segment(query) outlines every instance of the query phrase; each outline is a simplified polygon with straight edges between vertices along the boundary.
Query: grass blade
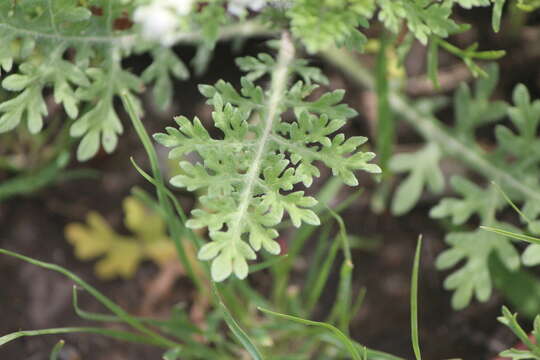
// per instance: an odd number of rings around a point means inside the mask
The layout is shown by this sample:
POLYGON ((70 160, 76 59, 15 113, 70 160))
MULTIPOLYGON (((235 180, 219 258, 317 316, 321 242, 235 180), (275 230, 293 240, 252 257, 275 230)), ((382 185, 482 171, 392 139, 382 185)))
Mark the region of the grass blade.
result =
POLYGON ((487 226, 480 226, 481 229, 484 230, 488 231, 511 238, 524 241, 529 243, 536 244, 540 244, 540 238, 538 238, 522 234, 515 233, 505 230, 487 226))
MULTIPOLYGON (((120 340, 152 345, 167 348, 170 346, 151 337, 146 336, 123 331, 94 327, 66 327, 64 328, 55 328, 35 330, 26 330, 14 332, 0 337, 0 346, 22 337, 35 336, 50 335, 72 333, 86 333, 97 334, 113 338, 120 340)), ((176 348, 180 346, 175 343, 176 348)))
POLYGON ((344 260, 341 267, 339 284, 335 302, 328 319, 329 322, 333 322, 337 318, 338 328, 346 334, 348 335, 349 331, 349 325, 353 315, 351 312, 351 301, 352 275, 353 265, 350 261, 344 260))
MULTIPOLYGON (((171 202, 172 202, 176 212, 179 216, 181 221, 182 226, 187 221, 187 217, 183 209, 173 193, 167 188, 163 187, 163 191, 168 197, 171 202)), ((157 181, 140 167, 132 157, 130 160, 138 173, 145 179, 153 185, 157 187, 159 186, 157 181)), ((203 239, 190 229, 184 227, 188 235, 197 249, 201 247, 204 243, 203 239)), ((178 220, 174 215, 171 219, 178 220)))
POLYGON ((234 318, 222 300, 218 289, 213 282, 213 290, 214 294, 218 301, 218 305, 221 311, 224 316, 225 321, 227 325, 233 334, 240 343, 252 357, 255 360, 262 360, 264 359, 261 353, 253 342, 247 334, 239 325, 234 318))
POLYGON ((309 292, 307 304, 308 314, 313 310, 326 284, 340 244, 342 248, 345 259, 340 274, 340 282, 337 305, 339 307, 340 323, 344 327, 349 321, 343 318, 348 311, 350 306, 350 296, 353 264, 348 237, 343 220, 337 213, 328 207, 327 210, 331 216, 335 219, 338 224, 339 228, 338 236, 341 241, 334 241, 317 277, 313 289, 309 292))
POLYGON ((81 318, 85 320, 97 321, 102 322, 123 322, 118 316, 105 314, 93 313, 82 310, 78 305, 78 294, 77 296, 78 291, 76 286, 74 285, 72 289, 72 305, 74 309, 76 314, 81 318))
POLYGON ((287 320, 309 326, 314 326, 324 330, 328 331, 345 346, 345 347, 354 360, 363 360, 358 349, 344 333, 334 326, 327 323, 314 321, 301 318, 289 315, 279 313, 259 307, 258 308, 261 312, 287 320))
POLYGON ((420 264, 420 260, 422 244, 422 237, 421 234, 418 238, 415 254, 412 273, 411 279, 410 302, 411 326, 411 331, 412 345, 416 360, 421 360, 421 354, 419 342, 418 325, 418 281, 420 264))
MULTIPOLYGON (((307 295, 307 300, 306 307, 307 315, 311 313, 315 307, 321 295, 325 285, 326 284, 339 249, 340 245, 340 241, 334 241, 331 245, 328 253, 319 271, 316 276, 313 286, 309 291, 307 295)), ((316 263, 314 266, 318 266, 316 263)))
POLYGON ((65 343, 64 340, 60 340, 53 348, 50 354, 49 359, 50 360, 58 360, 59 355, 65 343))
MULTIPOLYGON (((54 264, 41 261, 16 253, 4 249, 0 249, 0 254, 11 256, 37 266, 60 273, 72 280, 87 291, 97 300, 113 313, 133 328, 141 332, 149 338, 147 342, 151 340, 154 343, 166 347, 178 347, 179 344, 156 333, 148 328, 138 320, 130 315, 124 310, 92 286, 70 271, 60 266, 54 264)), ((16 338, 23 336, 32 336, 39 335, 32 332, 23 331, 21 335, 13 335, 17 333, 10 334, 16 338)), ((0 339, 0 346, 2 343, 0 339)), ((140 337, 143 339, 146 337, 140 337)))
POLYGON ((430 40, 428 46, 427 61, 427 72, 428 76, 432 83, 435 89, 439 90, 441 87, 438 77, 438 44, 436 41, 430 40))
POLYGON ((527 223, 531 223, 531 221, 517 206, 502 189, 496 182, 492 181, 492 184, 498 192, 502 195, 505 200, 527 223))
POLYGON ((390 85, 388 69, 387 53, 389 38, 383 34, 380 39, 380 47, 377 55, 376 64, 376 71, 375 88, 377 96, 377 153, 379 157, 379 165, 383 168, 387 168, 388 161, 393 151, 393 145, 395 141, 395 123, 392 110, 390 106, 389 97, 390 91, 389 89, 390 85))
POLYGON ((160 207, 164 210, 167 216, 167 223, 171 237, 174 243, 180 260, 185 269, 188 276, 193 282, 201 293, 206 292, 206 289, 201 281, 195 273, 192 265, 186 254, 181 242, 181 238, 186 227, 180 225, 174 215, 173 208, 167 197, 163 180, 156 151, 153 146, 152 142, 137 113, 133 98, 126 92, 122 97, 122 103, 129 116, 134 127, 141 141, 149 159, 154 179, 160 207))
POLYGON ((271 257, 271 258, 267 260, 250 266, 249 273, 250 274, 269 268, 274 266, 274 265, 286 260, 287 259, 289 255, 288 254, 284 254, 284 255, 277 256, 271 257))
POLYGON ((362 306, 367 292, 366 287, 361 287, 356 298, 356 299, 351 308, 350 316, 353 317, 357 315, 360 310, 362 306))

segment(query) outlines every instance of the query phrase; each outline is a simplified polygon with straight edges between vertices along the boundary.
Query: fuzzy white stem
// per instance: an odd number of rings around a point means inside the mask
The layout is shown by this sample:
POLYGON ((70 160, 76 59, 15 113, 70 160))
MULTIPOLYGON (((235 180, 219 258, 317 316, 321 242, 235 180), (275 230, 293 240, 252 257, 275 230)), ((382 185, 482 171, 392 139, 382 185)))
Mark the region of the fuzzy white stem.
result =
POLYGON ((230 229, 234 239, 240 239, 243 221, 247 214, 249 205, 252 199, 255 185, 260 176, 261 167, 266 150, 271 139, 271 133, 275 122, 279 117, 280 106, 283 100, 288 82, 289 68, 294 59, 294 46, 288 32, 283 32, 281 39, 281 43, 276 66, 272 76, 268 102, 266 108, 266 113, 263 122, 263 130, 257 142, 255 155, 246 175, 246 181, 245 186, 240 196, 239 207, 234 221, 230 229))

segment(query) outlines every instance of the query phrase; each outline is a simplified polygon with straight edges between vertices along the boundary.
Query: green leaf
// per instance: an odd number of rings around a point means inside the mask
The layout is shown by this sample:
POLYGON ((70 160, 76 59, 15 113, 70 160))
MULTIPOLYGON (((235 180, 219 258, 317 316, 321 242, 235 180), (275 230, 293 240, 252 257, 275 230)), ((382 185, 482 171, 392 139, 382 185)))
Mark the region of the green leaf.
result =
MULTIPOLYGON (((275 60, 271 55, 264 53, 259 53, 256 57, 250 56, 237 58, 236 63, 241 70, 247 73, 245 76, 249 81, 255 81, 264 76, 272 73, 276 64, 275 60)), ((315 83, 328 84, 328 80, 319 68, 313 67, 308 65, 308 61, 304 59, 295 59, 291 65, 290 69, 291 73, 296 73, 302 78, 303 82, 309 85, 315 83)))
POLYGON ((514 271, 509 271, 501 262, 497 256, 492 256, 489 263, 490 269, 493 275, 494 283, 495 287, 500 291, 510 304, 520 312, 532 320, 540 311, 540 281, 536 275, 531 272, 521 269, 514 271))
POLYGON ((423 189, 426 185, 433 193, 440 193, 444 187, 444 178, 439 166, 439 162, 442 155, 438 146, 433 143, 430 143, 420 150, 414 153, 402 154, 395 155, 390 161, 389 165, 391 170, 397 173, 409 173, 405 180, 401 182, 393 198, 391 208, 393 214, 398 215, 404 214, 414 207, 419 200, 423 189))
POLYGON ((494 2, 493 10, 492 15, 492 27, 494 32, 499 32, 503 8, 505 3, 506 3, 506 0, 493 0, 494 2))
POLYGON ((459 194, 463 196, 463 199, 449 198, 444 198, 434 207, 430 210, 430 217, 437 218, 452 217, 452 224, 460 225, 466 222, 473 214, 478 214, 483 221, 489 221, 494 209, 500 209, 504 204, 502 201, 492 189, 485 190, 464 178, 459 176, 455 176, 450 180, 453 189, 459 194))
MULTIPOLYGON (((507 307, 503 306, 502 311, 503 315, 498 318, 499 321, 506 326, 527 346, 527 350, 518 350, 513 348, 500 353, 500 356, 509 357, 513 360, 528 359, 540 359, 540 348, 531 342, 527 334, 520 325, 517 320, 517 314, 512 314, 507 307)), ((533 333, 535 337, 538 336, 539 332, 538 326, 540 321, 540 318, 537 316, 534 322, 535 326, 533 333)))
POLYGON ((155 103, 157 104, 160 109, 164 110, 169 107, 172 100, 173 90, 172 77, 183 81, 189 77, 189 72, 185 65, 170 48, 159 48, 152 52, 153 58, 153 62, 143 73, 140 79, 146 83, 154 82, 153 94, 155 103))
MULTIPOLYGON (((277 85, 274 79, 271 88, 266 92, 246 78, 241 79, 242 88, 239 92, 230 84, 220 80, 215 86, 201 86, 201 91, 213 108, 212 119, 222 135, 216 138, 211 137, 198 118, 191 121, 184 117, 176 117, 178 128, 166 127, 167 133, 156 134, 154 138, 161 144, 172 148, 168 157, 179 160, 183 173, 170 180, 173 185, 186 188, 190 191, 205 191, 200 198, 200 207, 192 211, 192 218, 185 224, 192 229, 207 227, 214 245, 206 245, 199 250, 199 259, 212 260, 211 272, 214 280, 222 281, 234 273, 239 279, 248 275, 247 260, 255 260, 255 252, 262 248, 273 254, 279 253, 279 246, 275 240, 278 234, 274 228, 287 213, 295 227, 305 224, 318 225, 321 221, 311 208, 318 202, 301 191, 292 191, 296 184, 303 183, 307 188, 320 173, 315 161, 325 165, 346 184, 357 185, 358 181, 354 172, 359 170, 375 173, 381 172, 379 167, 368 162, 374 157, 373 153, 360 151, 360 146, 368 140, 362 137, 345 138, 344 134, 336 133, 355 112, 347 106, 339 103, 343 97, 342 90, 328 93, 313 101, 304 100, 315 88, 298 82, 288 92, 285 86, 290 68, 298 64, 291 57, 284 70, 279 60, 273 66, 273 79, 280 73, 282 84, 277 85), (282 121, 279 116, 291 108, 296 116, 291 122, 282 121), (196 153, 201 161, 187 162, 187 155, 196 153), (260 120, 250 122, 251 118, 260 120)), ((244 60, 244 68, 254 69, 256 60, 244 60)))
POLYGON ((530 12, 540 8, 540 0, 518 0, 518 2, 517 6, 522 10, 530 12))
POLYGON ((509 271, 518 270, 520 263, 519 256, 513 245, 503 236, 478 230, 473 232, 457 232, 448 234, 445 240, 451 247, 440 254, 436 261, 436 267, 441 270, 450 269, 465 259, 465 264, 447 277, 444 283, 446 289, 455 291, 452 297, 452 305, 454 309, 462 309, 470 303, 474 295, 481 302, 487 301, 492 291, 492 283, 488 263, 491 254, 495 253, 509 271))
POLYGON ((111 153, 116 147, 118 141, 118 137, 124 130, 113 104, 114 97, 127 92, 131 97, 133 92, 139 92, 143 89, 141 81, 135 76, 125 71, 120 68, 119 59, 115 59, 109 64, 110 68, 106 71, 94 68, 87 71, 88 76, 93 80, 89 86, 78 88, 76 94, 80 99, 88 101, 96 101, 95 106, 74 122, 70 129, 70 135, 74 137, 84 137, 81 142, 77 151, 77 157, 79 161, 86 161, 96 154, 101 144, 107 153, 111 153))
POLYGON ((458 29, 458 25, 450 18, 451 12, 451 2, 433 3, 428 0, 417 0, 413 1, 403 0, 379 0, 380 11, 378 17, 384 24, 387 28, 396 33, 399 31, 403 20, 406 20, 407 27, 422 44, 427 44, 428 38, 432 35, 437 35, 442 37, 446 37, 450 34, 458 29))
POLYGON ((309 52, 313 53, 318 51, 323 50, 335 45, 352 44, 362 47, 367 41, 366 37, 356 29, 359 25, 367 25, 367 17, 370 17, 375 9, 374 1, 370 0, 365 1, 345 0, 296 0, 287 12, 287 16, 291 19, 291 28, 293 34, 303 42, 309 52), (317 32, 312 30, 317 28, 317 32))
POLYGON ((479 79, 476 83, 473 95, 467 85, 461 85, 454 97, 454 103, 456 123, 455 131, 459 136, 470 139, 474 138, 474 130, 479 127, 499 120, 506 114, 507 106, 503 101, 489 101, 492 95, 499 78, 499 73, 497 65, 492 65, 487 68, 487 75, 479 79))

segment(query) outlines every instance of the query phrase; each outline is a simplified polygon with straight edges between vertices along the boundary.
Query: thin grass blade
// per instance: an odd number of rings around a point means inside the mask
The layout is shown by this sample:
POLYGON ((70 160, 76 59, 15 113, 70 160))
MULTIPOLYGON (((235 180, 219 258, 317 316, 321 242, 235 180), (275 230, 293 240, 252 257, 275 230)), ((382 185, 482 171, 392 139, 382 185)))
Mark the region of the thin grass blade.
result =
POLYGON ((60 340, 53 348, 51 351, 49 358, 49 360, 58 360, 59 358, 60 353, 65 343, 64 340, 60 340))
MULTIPOLYGON (((11 256, 37 266, 60 273, 67 277, 86 290, 97 300, 109 310, 135 329, 144 334, 141 338, 146 338, 153 343, 156 343, 166 347, 177 347, 179 344, 156 333, 148 328, 138 320, 130 315, 124 310, 92 286, 70 271, 60 266, 30 258, 20 254, 9 251, 4 249, 0 249, 0 254, 11 256)), ((38 335, 31 332, 30 332, 31 335, 27 332, 22 332, 22 335, 11 335, 17 337, 38 335)))
POLYGON ((260 360, 264 359, 261 353, 257 347, 248 335, 240 326, 236 321, 226 306, 221 299, 219 291, 215 283, 211 283, 213 284, 213 292, 218 301, 217 304, 223 315, 226 323, 229 328, 233 334, 240 343, 246 350, 252 356, 253 360, 260 360))
POLYGON ((358 349, 344 333, 334 326, 327 323, 314 321, 301 318, 289 315, 279 313, 259 307, 258 308, 261 312, 280 318, 298 323, 309 326, 314 326, 324 330, 328 331, 337 339, 343 344, 353 359, 358 360, 363 360, 358 349))
POLYGON ((412 345, 416 360, 421 360, 421 354, 419 342, 418 325, 418 281, 420 264, 420 260, 422 244, 422 237, 421 234, 418 238, 415 254, 412 273, 411 279, 410 302, 411 326, 411 333, 412 345))
POLYGON ((518 240, 521 240, 529 243, 536 244, 540 244, 540 238, 538 238, 522 234, 515 233, 505 230, 487 226, 480 226, 481 229, 484 230, 488 231, 501 235, 518 240))

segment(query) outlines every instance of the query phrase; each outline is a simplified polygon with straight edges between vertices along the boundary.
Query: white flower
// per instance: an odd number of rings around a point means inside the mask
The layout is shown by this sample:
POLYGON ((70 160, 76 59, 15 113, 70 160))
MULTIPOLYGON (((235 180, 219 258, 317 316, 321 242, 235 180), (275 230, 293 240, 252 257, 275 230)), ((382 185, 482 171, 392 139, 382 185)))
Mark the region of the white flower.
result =
POLYGON ((232 14, 238 16, 244 16, 246 13, 246 7, 253 11, 260 11, 266 4, 267 0, 230 0, 228 4, 228 11, 232 14))
POLYGON ((179 17, 188 15, 192 9, 194 0, 155 0, 148 4, 140 6, 135 10, 133 18, 134 22, 140 25, 143 36, 150 40, 158 41, 167 46, 174 44, 175 36, 179 29, 179 17))
POLYGON ((164 6, 168 7, 174 11, 179 15, 184 16, 188 15, 191 11, 193 7, 194 0, 160 0, 158 1, 164 4, 164 6))

